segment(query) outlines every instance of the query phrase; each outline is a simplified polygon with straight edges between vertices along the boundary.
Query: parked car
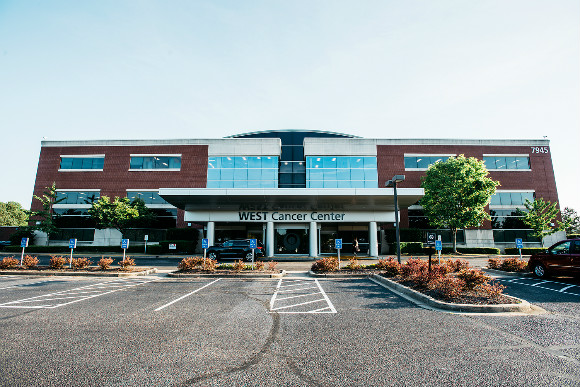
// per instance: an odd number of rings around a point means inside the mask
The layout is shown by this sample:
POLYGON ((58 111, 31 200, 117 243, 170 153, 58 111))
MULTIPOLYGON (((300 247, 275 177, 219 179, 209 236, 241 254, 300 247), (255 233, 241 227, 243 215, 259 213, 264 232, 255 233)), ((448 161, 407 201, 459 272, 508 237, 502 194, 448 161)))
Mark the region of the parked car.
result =
MULTIPOLYGON (((207 251, 207 257, 214 259, 241 258, 247 261, 251 261, 252 257, 252 250, 250 247, 250 239, 244 239, 242 240, 230 240, 220 244, 209 247, 207 251)), ((254 257, 256 258, 265 256, 263 246, 259 241, 257 247, 254 251, 254 257)))
POLYGON ((553 245, 543 252, 533 254, 528 261, 528 268, 538 277, 543 278, 553 274, 561 274, 576 275, 580 274, 580 239, 570 239, 561 241, 553 245))

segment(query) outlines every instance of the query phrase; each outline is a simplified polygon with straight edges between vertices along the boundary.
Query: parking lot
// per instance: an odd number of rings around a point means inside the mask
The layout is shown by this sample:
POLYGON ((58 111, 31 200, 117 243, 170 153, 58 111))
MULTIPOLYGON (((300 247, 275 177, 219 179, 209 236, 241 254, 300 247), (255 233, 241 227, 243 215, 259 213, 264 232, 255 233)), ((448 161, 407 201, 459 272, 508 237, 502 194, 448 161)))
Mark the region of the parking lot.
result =
POLYGON ((118 386, 157 385, 330 386, 339 385, 408 386, 429 385, 516 385, 529 386, 580 385, 580 286, 564 282, 508 277, 500 279, 509 294, 524 298, 549 312, 537 315, 466 315, 436 312, 419 307, 367 279, 316 279, 296 273, 282 279, 250 280, 221 278, 171 279, 161 275, 118 279, 58 277, 24 278, 16 276, 0 277, 1 385, 95 385, 118 386))

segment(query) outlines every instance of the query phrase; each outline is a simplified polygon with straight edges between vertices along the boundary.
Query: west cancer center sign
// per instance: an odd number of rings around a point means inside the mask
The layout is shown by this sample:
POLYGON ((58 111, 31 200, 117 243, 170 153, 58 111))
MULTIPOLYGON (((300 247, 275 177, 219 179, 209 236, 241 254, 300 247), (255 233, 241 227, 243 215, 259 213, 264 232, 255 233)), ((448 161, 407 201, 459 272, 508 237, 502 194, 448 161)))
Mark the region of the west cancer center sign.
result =
POLYGON ((395 222, 394 212, 384 211, 350 211, 341 212, 319 211, 210 211, 186 211, 185 216, 185 221, 205 222, 209 221, 218 222, 294 222, 300 223, 313 222, 370 222, 374 221, 387 222, 395 222))

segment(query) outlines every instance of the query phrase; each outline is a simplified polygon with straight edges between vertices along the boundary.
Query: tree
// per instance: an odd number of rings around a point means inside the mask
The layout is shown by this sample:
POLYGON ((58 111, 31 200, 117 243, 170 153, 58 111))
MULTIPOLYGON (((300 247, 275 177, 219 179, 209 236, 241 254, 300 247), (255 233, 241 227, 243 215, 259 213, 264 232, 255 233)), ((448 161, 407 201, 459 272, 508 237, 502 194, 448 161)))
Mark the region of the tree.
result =
POLYGON ((146 206, 145 202, 142 199, 138 198, 133 200, 130 204, 130 206, 138 211, 138 217, 129 222, 129 227, 140 227, 138 228, 150 227, 156 219, 157 215, 146 206))
POLYGON ((56 185, 53 181, 52 187, 46 187, 46 191, 44 191, 42 197, 33 194, 34 199, 39 200, 42 205, 42 210, 38 211, 28 211, 30 218, 38 218, 38 224, 31 226, 36 230, 37 230, 47 233, 47 242, 50 238, 50 235, 58 231, 58 227, 56 226, 54 221, 55 215, 53 211, 53 205, 61 202, 65 198, 57 199, 57 192, 56 185))
POLYGON ((567 235, 580 233, 580 217, 574 209, 566 207, 561 211, 563 222, 566 225, 565 230, 567 235))
POLYGON ((541 239, 542 247, 544 247, 544 237, 553 234, 558 231, 565 229, 565 224, 559 221, 555 220, 559 212, 556 202, 552 203, 541 198, 537 198, 532 203, 530 200, 526 200, 525 205, 527 211, 523 219, 524 223, 534 231, 533 235, 541 239))
POLYGON ((12 201, 4 203, 0 201, 0 226, 26 226, 28 223, 28 214, 22 207, 20 203, 12 201))
POLYGON ((88 211, 89 215, 95 220, 97 229, 112 228, 117 229, 123 234, 126 229, 130 227, 132 221, 139 218, 139 210, 131 205, 130 200, 125 197, 115 197, 112 202, 108 196, 101 196, 98 201, 93 202, 91 207, 88 211))
POLYGON ((483 162, 473 157, 467 158, 463 155, 430 165, 422 181, 421 187, 425 189, 425 194, 421 201, 425 214, 432 226, 451 229, 453 236, 453 251, 457 253, 457 246, 456 237, 458 229, 480 226, 484 220, 489 220, 490 216, 485 210, 499 183, 488 177, 488 172, 483 162))

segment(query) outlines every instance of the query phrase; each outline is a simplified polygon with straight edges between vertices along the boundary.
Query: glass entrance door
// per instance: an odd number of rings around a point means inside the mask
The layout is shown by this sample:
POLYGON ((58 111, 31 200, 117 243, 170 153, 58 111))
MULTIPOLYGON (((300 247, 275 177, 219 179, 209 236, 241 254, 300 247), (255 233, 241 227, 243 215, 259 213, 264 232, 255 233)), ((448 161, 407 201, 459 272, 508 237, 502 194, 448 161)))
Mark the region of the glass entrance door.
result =
POLYGON ((309 254, 309 237, 307 229, 289 228, 275 228, 275 254, 294 254, 305 255, 309 254))

